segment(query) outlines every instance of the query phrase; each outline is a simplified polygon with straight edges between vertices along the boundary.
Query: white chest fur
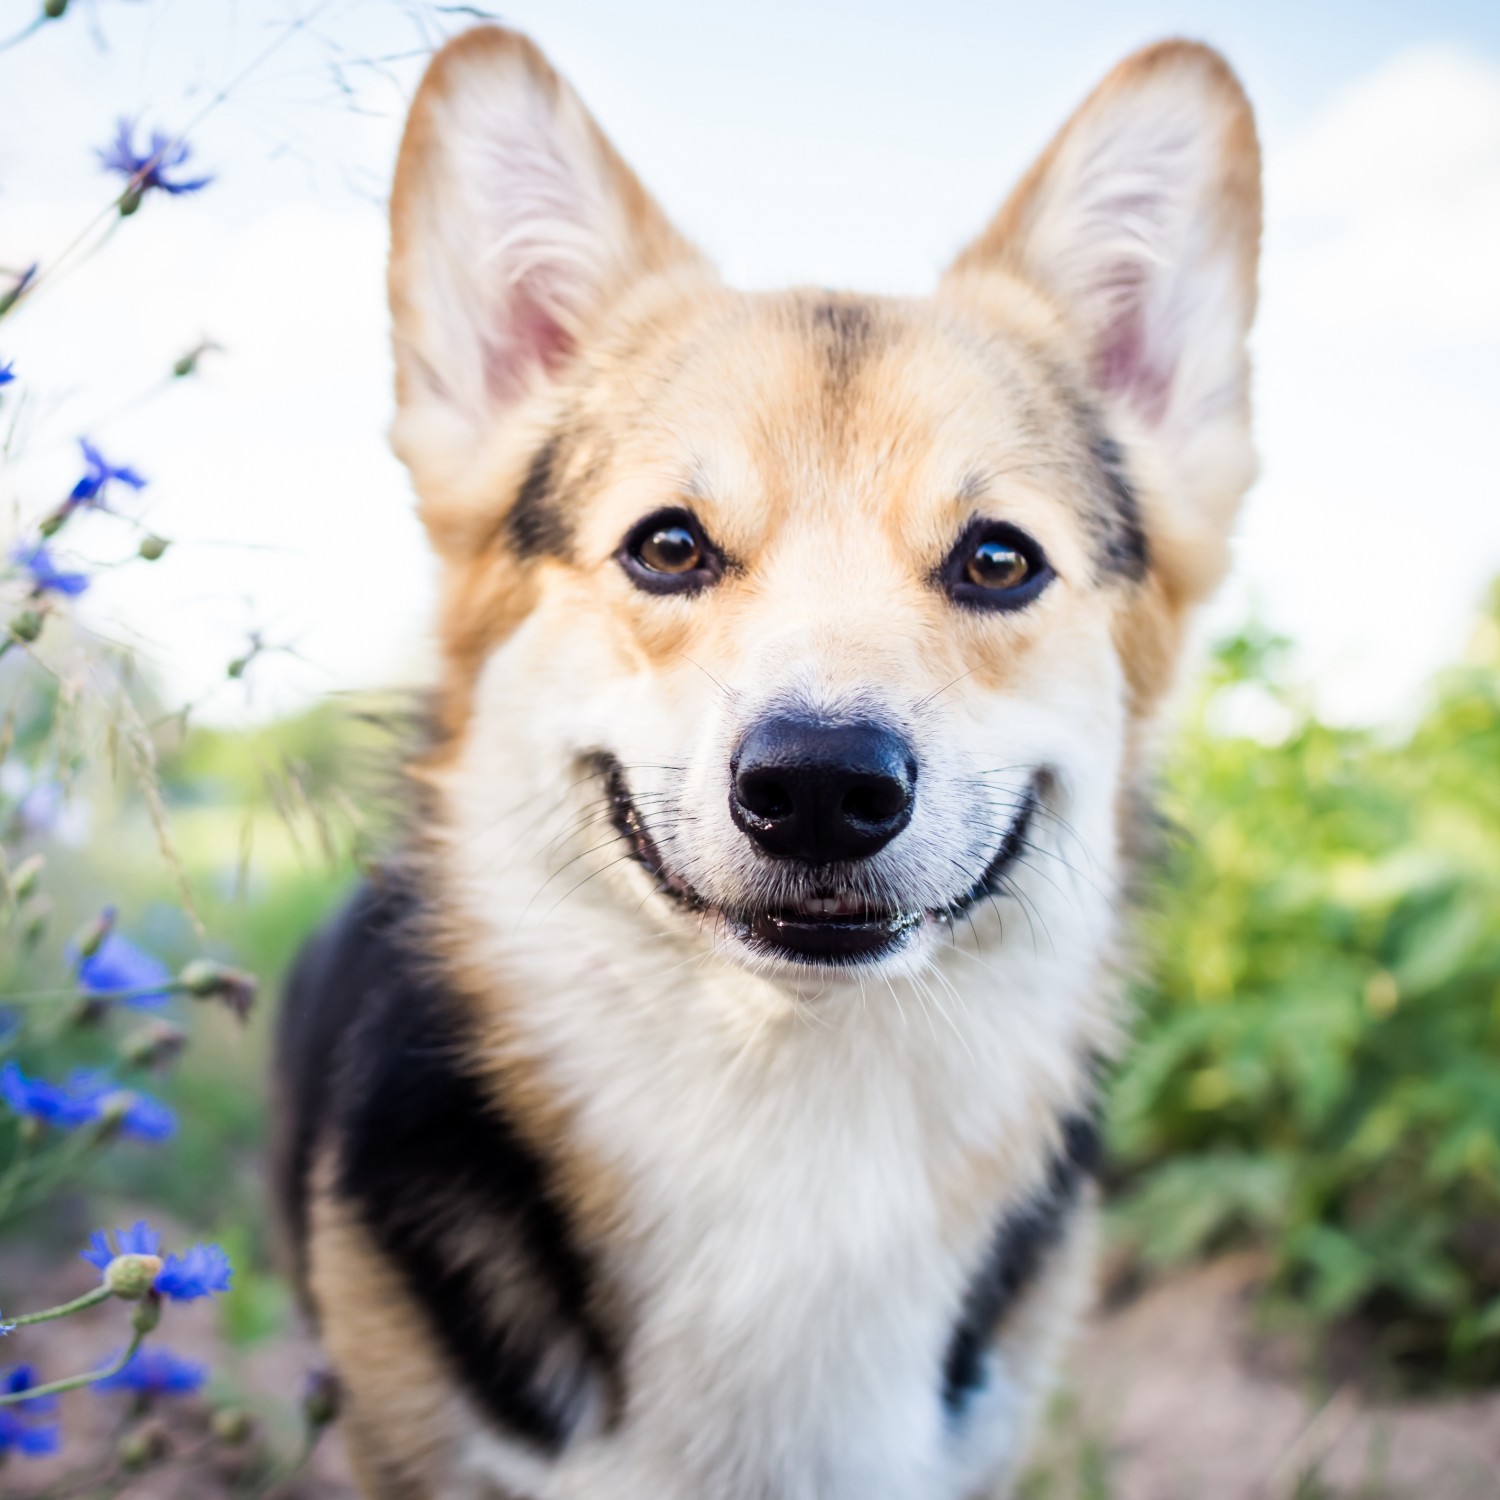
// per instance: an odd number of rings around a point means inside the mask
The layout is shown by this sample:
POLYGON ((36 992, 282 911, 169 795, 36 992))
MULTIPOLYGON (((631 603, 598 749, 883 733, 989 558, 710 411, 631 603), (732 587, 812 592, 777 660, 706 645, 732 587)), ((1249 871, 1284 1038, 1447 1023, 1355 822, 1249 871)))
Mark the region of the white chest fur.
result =
POLYGON ((839 985, 794 1006, 782 990, 744 972, 687 962, 671 942, 642 944, 642 924, 626 922, 604 901, 573 910, 564 933, 497 939, 496 959, 526 1001, 514 1044, 575 1121, 576 1148, 625 1188, 608 1235, 610 1271, 630 1309, 624 1419, 606 1433, 578 1438, 558 1463, 542 1467, 486 1440, 475 1459, 531 1496, 599 1499, 960 1500, 1005 1470, 1042 1369, 1010 1368, 1001 1352, 985 1389, 958 1421, 942 1404, 942 1360, 965 1294, 1003 1211, 1017 1207, 1043 1174, 1061 1116, 1078 1105, 1080 1064, 1099 1038, 1106 998, 1097 992, 1108 919, 1074 896, 1051 904, 1038 882, 1047 938, 1019 937, 1002 973, 959 950, 926 979, 839 985))

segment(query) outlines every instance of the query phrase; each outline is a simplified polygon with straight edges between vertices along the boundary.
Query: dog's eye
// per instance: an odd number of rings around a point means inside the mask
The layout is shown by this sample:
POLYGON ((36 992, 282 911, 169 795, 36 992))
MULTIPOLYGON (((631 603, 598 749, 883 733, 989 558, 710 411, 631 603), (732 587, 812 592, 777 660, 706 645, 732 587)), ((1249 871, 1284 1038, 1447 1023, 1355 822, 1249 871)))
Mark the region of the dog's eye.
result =
POLYGON ((653 593, 694 592, 715 582, 725 569, 723 556, 706 537, 698 520, 686 510, 675 509, 656 512, 634 526, 616 555, 627 574, 637 586, 653 593))
POLYGON ((1030 566, 1024 555, 1014 547, 1002 541, 991 539, 981 543, 970 556, 964 571, 969 582, 981 588, 992 590, 1010 590, 1024 582, 1030 571, 1030 566))
POLYGON ((971 523, 938 572, 938 580, 955 601, 972 608, 1007 610, 1019 609, 1038 597, 1055 576, 1038 542, 1010 524, 979 519, 971 523))
POLYGON ((664 526, 644 538, 636 550, 636 555, 642 565, 655 572, 670 574, 686 573, 699 565, 702 555, 700 546, 692 531, 681 525, 664 526))

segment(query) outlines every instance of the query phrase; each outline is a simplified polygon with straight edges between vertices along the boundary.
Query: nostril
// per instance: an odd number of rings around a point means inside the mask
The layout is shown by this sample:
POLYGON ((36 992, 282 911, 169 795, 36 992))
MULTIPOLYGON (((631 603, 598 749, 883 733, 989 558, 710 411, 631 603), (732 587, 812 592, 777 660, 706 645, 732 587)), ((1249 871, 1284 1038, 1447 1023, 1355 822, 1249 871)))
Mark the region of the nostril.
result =
POLYGON ((899 816, 906 810, 910 797, 907 785, 893 778, 880 778, 851 787, 843 796, 839 809, 840 815, 855 822, 874 826, 884 824, 899 816))
POLYGON ((794 810, 794 801, 790 790, 775 776, 764 773, 744 772, 737 779, 738 801, 753 816, 769 822, 790 816, 794 810))

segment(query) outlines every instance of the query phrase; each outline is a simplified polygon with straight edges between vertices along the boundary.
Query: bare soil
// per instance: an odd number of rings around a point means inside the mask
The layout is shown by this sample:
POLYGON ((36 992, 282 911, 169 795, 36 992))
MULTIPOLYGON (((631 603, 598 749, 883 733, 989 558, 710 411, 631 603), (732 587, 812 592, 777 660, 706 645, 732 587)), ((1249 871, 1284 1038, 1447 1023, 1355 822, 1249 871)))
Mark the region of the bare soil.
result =
MULTIPOLYGON (((1060 1402, 1025 1490, 1028 1500, 1500 1500, 1500 1394, 1384 1403, 1363 1393, 1354 1379, 1331 1387, 1299 1375, 1283 1344, 1261 1329, 1253 1308, 1260 1263, 1242 1255, 1175 1277, 1099 1314, 1077 1346, 1070 1389, 1060 1402)), ((356 1500, 337 1430, 328 1432, 305 1473, 278 1486, 255 1455, 268 1445, 285 1455, 295 1449, 297 1392, 319 1357, 312 1341, 291 1335, 239 1351, 221 1341, 211 1303, 169 1310, 160 1336, 174 1351, 209 1365, 216 1375, 208 1396, 162 1400, 146 1418, 172 1457, 131 1475, 112 1462, 129 1398, 78 1391, 63 1400, 64 1450, 55 1460, 10 1462, 0 1474, 0 1494, 20 1499, 68 1494, 147 1500, 356 1500), (247 1445, 229 1445, 213 1436, 211 1416, 226 1395, 257 1415, 257 1438, 247 1445), (104 1481, 78 1490, 65 1481, 84 1468, 104 1481)), ((4 1364, 44 1355, 47 1375, 90 1367, 119 1342, 129 1314, 116 1303, 39 1332, 21 1329, 6 1340, 4 1364)), ((55 1284, 60 1296, 77 1294, 80 1278, 71 1268, 44 1277, 12 1255, 0 1265, 0 1286, 55 1284)))

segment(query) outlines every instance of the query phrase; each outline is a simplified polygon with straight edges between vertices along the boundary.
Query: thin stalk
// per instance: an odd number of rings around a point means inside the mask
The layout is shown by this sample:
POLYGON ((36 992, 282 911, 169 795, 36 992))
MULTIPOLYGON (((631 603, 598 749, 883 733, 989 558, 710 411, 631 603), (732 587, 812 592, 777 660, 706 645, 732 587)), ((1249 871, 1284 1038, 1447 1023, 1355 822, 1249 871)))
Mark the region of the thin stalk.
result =
POLYGON ((144 1333, 136 1331, 124 1351, 115 1362, 104 1368, 76 1376, 62 1379, 14 1393, 0 1393, 0 1407, 67 1392, 90 1385, 118 1373, 129 1363, 139 1349, 145 1337, 144 1333))
POLYGON ((105 1285, 101 1285, 67 1303, 34 1313, 7 1319, 9 1325, 15 1327, 31 1325, 62 1318, 98 1305, 114 1296, 113 1290, 105 1285))

